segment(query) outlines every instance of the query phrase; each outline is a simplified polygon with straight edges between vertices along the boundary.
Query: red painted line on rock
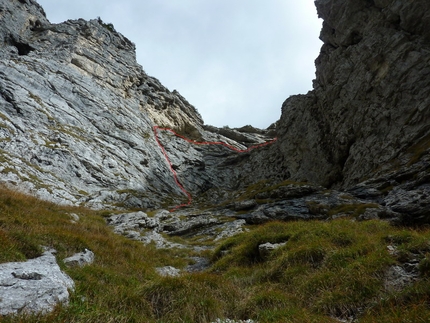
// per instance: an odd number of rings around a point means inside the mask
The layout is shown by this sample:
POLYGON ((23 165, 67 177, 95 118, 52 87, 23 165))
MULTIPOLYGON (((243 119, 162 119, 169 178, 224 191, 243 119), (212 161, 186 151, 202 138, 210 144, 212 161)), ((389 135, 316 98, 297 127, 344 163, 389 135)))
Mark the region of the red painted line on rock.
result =
POLYGON ((166 151, 158 136, 158 130, 171 132, 174 135, 190 143, 198 145, 221 145, 226 147, 234 151, 239 153, 243 153, 248 152, 254 149, 263 147, 274 143, 278 139, 276 138, 261 144, 251 146, 245 149, 239 149, 231 145, 221 141, 209 142, 205 141, 201 142, 189 139, 177 133, 173 130, 165 127, 153 126, 153 130, 156 142, 161 149, 164 156, 166 160, 173 175, 176 184, 180 189, 188 198, 188 202, 179 205, 170 210, 170 213, 182 207, 191 205, 192 201, 192 197, 190 193, 186 190, 179 180, 177 173, 174 168, 166 151))

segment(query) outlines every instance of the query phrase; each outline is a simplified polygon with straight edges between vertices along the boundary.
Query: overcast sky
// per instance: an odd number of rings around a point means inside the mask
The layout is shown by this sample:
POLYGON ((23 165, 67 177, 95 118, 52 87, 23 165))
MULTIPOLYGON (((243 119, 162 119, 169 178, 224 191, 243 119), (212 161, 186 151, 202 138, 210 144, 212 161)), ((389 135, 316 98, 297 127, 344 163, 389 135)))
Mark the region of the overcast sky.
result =
POLYGON ((43 7, 51 23, 58 23, 70 19, 93 19, 99 17, 106 23, 112 23, 116 30, 136 44, 138 63, 142 65, 146 73, 157 78, 170 90, 178 90, 201 114, 205 122, 219 127, 226 125, 237 127, 249 124, 263 129, 280 118, 282 102, 291 95, 303 94, 312 89, 312 81, 315 77, 314 61, 317 57, 322 44, 318 37, 323 20, 318 19, 313 0, 93 0, 37 0, 43 7))

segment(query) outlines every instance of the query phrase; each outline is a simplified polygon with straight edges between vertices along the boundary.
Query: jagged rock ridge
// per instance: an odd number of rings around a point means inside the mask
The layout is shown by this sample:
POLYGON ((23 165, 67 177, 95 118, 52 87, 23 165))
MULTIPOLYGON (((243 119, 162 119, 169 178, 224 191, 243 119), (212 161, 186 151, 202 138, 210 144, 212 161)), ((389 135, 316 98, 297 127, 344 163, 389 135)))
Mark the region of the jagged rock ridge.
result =
MULTIPOLYGON (((72 20, 59 24, 50 24, 41 7, 33 0, 0 0, 0 33, 3 37, 0 55, 0 180, 59 203, 82 204, 93 207, 116 207, 146 209, 164 208, 180 203, 185 198, 176 184, 153 135, 153 125, 172 128, 190 138, 203 141, 223 141, 242 149, 277 135, 280 139, 273 145, 251 153, 238 155, 220 146, 198 146, 165 132, 158 134, 183 185, 196 197, 197 207, 172 214, 164 210, 157 211, 151 216, 141 211, 113 215, 108 220, 116 232, 144 243, 154 243, 158 248, 184 247, 168 240, 168 236, 198 236, 202 245, 242 232, 244 224, 259 224, 274 220, 332 219, 343 216, 352 216, 359 220, 386 218, 396 223, 419 224, 430 222, 430 115, 429 102, 430 23, 429 4, 423 0, 412 1, 386 0, 316 0, 318 13, 325 20, 321 35, 324 45, 316 62, 317 70, 314 91, 287 99, 282 106, 282 118, 271 129, 261 130, 248 126, 241 129, 219 129, 205 125, 197 111, 176 91, 170 92, 156 79, 147 75, 136 61, 133 43, 100 20, 72 20)), ((401 266, 390 271, 391 280, 414 280, 416 272, 408 274, 401 266)), ((18 278, 9 273, 7 278, 40 280, 41 276, 18 273, 18 278)), ((260 252, 264 258, 276 245, 262 244, 260 252)), ((174 275, 178 273, 173 267, 163 267, 162 274, 174 275)), ((197 266, 188 270, 201 270, 207 263, 197 262, 197 266)))
MULTIPOLYGON (((203 122, 198 112, 176 91, 171 92, 156 79, 147 75, 136 61, 134 44, 100 19, 90 20, 70 20, 60 24, 51 24, 46 18, 42 8, 34 1, 0 1, 2 45, 0 49, 1 60, 0 77, 0 119, 1 177, 3 182, 16 184, 44 198, 61 203, 84 204, 94 207, 110 205, 144 208, 155 208, 164 205, 179 203, 184 195, 176 186, 159 148, 154 141, 152 127, 156 125, 172 128, 189 137, 210 140, 223 140, 240 147, 245 147, 236 141, 203 129, 203 122)), ((210 149, 214 153, 185 148, 184 143, 174 138, 167 138, 165 143, 169 146, 177 167, 185 168, 183 178, 190 178, 189 185, 192 192, 204 190, 205 183, 212 183, 211 186, 230 181, 228 175, 216 180, 217 172, 209 165, 223 161, 213 162, 212 155, 228 156, 228 152, 210 149), (195 175, 195 165, 206 165, 207 171, 200 176, 195 175), (208 161, 202 160, 208 154, 208 161)), ((250 135, 245 133, 238 138, 252 143, 264 141, 264 136, 260 134, 250 135)))
POLYGON ((430 99, 428 95, 430 88, 429 68, 430 54, 430 5, 428 1, 372 0, 315 0, 319 16, 324 19, 320 38, 324 42, 319 56, 316 60, 316 77, 313 90, 307 94, 292 96, 283 103, 281 117, 277 124, 278 142, 266 152, 252 156, 250 169, 261 178, 276 178, 310 182, 329 187, 347 190, 356 196, 378 203, 403 217, 406 222, 428 222, 430 218, 430 99), (269 160, 269 165, 263 162, 269 160))
POLYGON ((377 1, 361 0, 357 1, 316 0, 319 17, 325 19, 320 37, 324 43, 316 63, 316 77, 313 90, 306 95, 293 96, 285 101, 282 107, 282 115, 278 124, 279 144, 273 150, 280 151, 284 159, 282 165, 294 179, 311 181, 326 186, 351 187, 379 173, 388 173, 397 166, 417 161, 414 148, 421 144, 428 150, 430 138, 430 99, 428 95, 430 83, 428 62, 430 58, 430 23, 429 4, 426 0, 412 1, 384 0, 377 1))
POLYGON ((82 204, 94 207, 119 207, 144 209, 167 208, 183 202, 186 198, 176 184, 153 135, 153 126, 169 127, 189 138, 202 141, 224 141, 241 149, 276 136, 280 137, 274 145, 240 155, 218 146, 197 146, 164 132, 160 134, 160 139, 183 185, 201 206, 221 205, 228 213, 250 211, 239 216, 251 223, 263 218, 325 218, 329 208, 346 202, 336 190, 324 196, 324 187, 346 190, 351 197, 350 203, 379 205, 377 214, 387 217, 403 217, 420 223, 429 221, 430 196, 429 175, 430 124, 428 63, 430 59, 428 3, 424 1, 319 0, 315 2, 320 16, 324 21, 321 37, 324 43, 316 63, 317 70, 314 90, 305 95, 294 96, 283 102, 281 119, 271 129, 261 130, 250 127, 239 129, 219 129, 205 125, 197 111, 176 91, 170 92, 156 79, 147 75, 136 61, 134 44, 101 20, 70 20, 60 24, 50 24, 41 8, 34 0, 10 1, 1 0, 0 8, 3 45, 0 49, 0 177, 3 182, 17 185, 45 198, 61 203, 82 204), (234 202, 237 197, 249 200, 247 210, 237 210, 234 202), (256 185, 260 188, 252 195, 245 189, 256 185))

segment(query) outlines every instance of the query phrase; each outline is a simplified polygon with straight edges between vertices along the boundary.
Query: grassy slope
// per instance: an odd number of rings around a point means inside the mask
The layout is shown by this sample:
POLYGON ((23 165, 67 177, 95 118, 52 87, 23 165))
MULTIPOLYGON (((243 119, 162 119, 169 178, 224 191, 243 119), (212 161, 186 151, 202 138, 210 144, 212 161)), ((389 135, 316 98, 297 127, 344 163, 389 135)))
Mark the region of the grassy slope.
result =
POLYGON ((108 212, 97 212, 80 208, 62 207, 1 188, 0 193, 0 262, 24 260, 41 254, 40 245, 55 247, 61 267, 61 259, 87 248, 95 252, 97 262, 84 268, 64 269, 75 281, 76 288, 68 307, 59 307, 52 313, 45 316, 4 317, 0 322, 210 322, 218 318, 253 319, 260 322, 336 322, 331 316, 345 316, 358 311, 362 312, 359 322, 428 322, 430 318, 430 280, 427 275, 430 271, 430 229, 416 230, 392 227, 381 221, 354 222, 349 219, 342 219, 329 222, 308 222, 274 223, 252 228, 250 232, 223 241, 213 254, 214 265, 210 271, 203 273, 185 274, 177 278, 162 278, 156 274, 155 267, 168 265, 184 267, 187 252, 182 250, 159 250, 116 235, 106 225, 103 216, 108 212), (411 257, 420 257, 423 277, 416 284, 401 292, 388 292, 384 290, 382 278, 387 267, 411 257), (258 253, 258 245, 266 242, 288 242, 264 260, 258 253), (387 245, 396 245, 399 251, 396 257, 388 254, 387 245), (70 223, 70 213, 80 214, 81 220, 75 224, 70 223))

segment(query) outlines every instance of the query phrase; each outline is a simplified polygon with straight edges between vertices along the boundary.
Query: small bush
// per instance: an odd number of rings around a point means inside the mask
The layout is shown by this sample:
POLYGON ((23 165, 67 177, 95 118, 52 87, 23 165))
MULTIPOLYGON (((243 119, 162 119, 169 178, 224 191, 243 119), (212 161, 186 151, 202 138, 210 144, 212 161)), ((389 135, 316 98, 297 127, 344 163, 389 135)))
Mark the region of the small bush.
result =
POLYGON ((111 32, 116 32, 116 31, 113 24, 111 23, 104 23, 102 19, 99 16, 98 18, 98 23, 111 32))

